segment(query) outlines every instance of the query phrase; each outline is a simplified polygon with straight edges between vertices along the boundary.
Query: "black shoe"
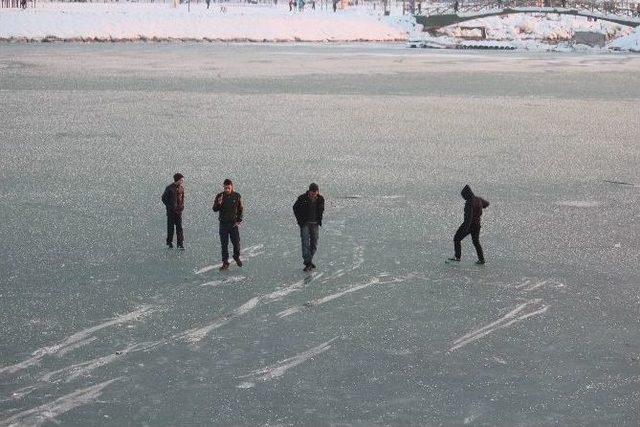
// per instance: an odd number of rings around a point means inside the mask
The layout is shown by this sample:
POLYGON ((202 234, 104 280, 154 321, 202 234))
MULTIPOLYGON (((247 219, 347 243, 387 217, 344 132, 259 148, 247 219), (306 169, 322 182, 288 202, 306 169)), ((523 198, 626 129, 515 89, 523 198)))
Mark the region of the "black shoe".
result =
POLYGON ((312 270, 312 269, 311 265, 305 265, 305 267, 303 269, 304 272, 308 272, 312 270))
POLYGON ((241 261, 240 257, 234 257, 234 259, 238 267, 242 267, 243 266, 243 262, 241 261))
POLYGON ((179 250, 185 250, 185 248, 183 244, 178 244, 177 247, 179 250))
POLYGON ((308 265, 312 268, 310 269, 316 269, 316 268, 315 264, 311 263, 308 265))
POLYGON ((458 258, 452 257, 454 258, 450 258, 445 261, 447 262, 460 262, 460 259, 458 258))
POLYGON ((223 262, 222 266, 218 269, 221 271, 229 270, 228 269, 230 264, 227 262, 223 262))
POLYGON ((478 265, 484 265, 485 263, 485 261, 483 260, 477 260, 475 263, 478 265))
POLYGON ((168 241, 167 246, 169 249, 173 249, 174 246, 173 245, 170 241, 169 243, 168 241))

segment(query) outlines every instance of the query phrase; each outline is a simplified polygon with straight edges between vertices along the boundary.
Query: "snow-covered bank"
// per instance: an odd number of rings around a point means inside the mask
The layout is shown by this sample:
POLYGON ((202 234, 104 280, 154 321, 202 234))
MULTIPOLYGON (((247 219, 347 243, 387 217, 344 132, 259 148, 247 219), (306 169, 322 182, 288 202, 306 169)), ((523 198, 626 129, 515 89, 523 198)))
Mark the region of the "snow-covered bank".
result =
POLYGON ((640 26, 635 31, 628 35, 612 41, 607 47, 611 49, 618 50, 628 51, 640 53, 640 26))
POLYGON ((208 11, 205 3, 192 4, 189 12, 185 4, 175 9, 165 3, 143 4, 121 3, 109 4, 85 3, 79 4, 41 3, 34 10, 0 9, 0 39, 53 40, 164 40, 171 39, 233 41, 267 41, 272 42, 305 41, 315 42, 330 41, 407 41, 409 31, 415 30, 415 20, 407 16, 381 16, 379 12, 366 8, 358 8, 337 11, 316 9, 302 12, 290 12, 286 4, 268 6, 225 3, 223 8, 214 2, 208 11))
POLYGON ((402 15, 400 8, 393 9, 390 16, 382 16, 380 10, 368 5, 339 10, 335 13, 318 2, 314 11, 309 6, 302 12, 290 11, 286 3, 274 5, 252 5, 245 3, 212 3, 211 9, 207 9, 204 2, 192 4, 190 12, 185 4, 173 9, 169 3, 52 3, 42 2, 27 10, 11 9, 0 9, 0 40, 27 41, 49 41, 56 40, 79 41, 160 41, 183 40, 195 41, 306 42, 347 42, 364 41, 383 42, 406 41, 438 48, 460 48, 487 47, 544 51, 599 50, 606 49, 640 52, 640 27, 635 30, 603 20, 590 21, 583 17, 552 14, 519 14, 479 19, 441 29, 437 38, 422 32, 412 16, 402 15), (599 33, 610 43, 605 46, 592 48, 574 43, 573 36, 578 31, 599 33), (481 38, 483 30, 487 40, 469 40, 481 38))
POLYGON ((504 48, 540 51, 563 51, 586 50, 599 51, 613 49, 640 52, 640 27, 634 31, 632 28, 616 24, 603 20, 592 21, 582 17, 553 14, 516 14, 478 19, 446 27, 438 31, 440 35, 435 37, 426 33, 416 32, 410 36, 410 45, 437 48, 504 48), (592 47, 574 42, 575 32, 599 33, 609 43, 601 47, 592 47), (486 39, 482 39, 482 27, 485 32, 486 39))

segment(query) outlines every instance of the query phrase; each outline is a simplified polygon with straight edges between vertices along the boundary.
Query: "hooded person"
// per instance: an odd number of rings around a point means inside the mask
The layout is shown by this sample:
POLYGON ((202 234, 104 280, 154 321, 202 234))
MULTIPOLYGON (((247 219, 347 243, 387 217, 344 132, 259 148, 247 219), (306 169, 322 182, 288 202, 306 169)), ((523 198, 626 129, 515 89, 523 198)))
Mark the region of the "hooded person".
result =
POLYGON ((230 239, 233 246, 233 258, 238 267, 242 267, 243 264, 240 258, 240 244, 239 225, 243 219, 243 206, 240 194, 235 192, 233 182, 229 179, 225 179, 223 183, 223 192, 217 194, 212 208, 214 212, 219 212, 219 233, 221 245, 222 265, 219 270, 227 270, 229 267, 229 253, 228 249, 230 239))
POLYGON ((182 213, 184 209, 184 178, 182 174, 177 173, 173 175, 174 182, 166 187, 162 195, 161 199, 166 208, 167 220, 167 233, 166 244, 169 248, 173 248, 173 243, 174 227, 176 234, 178 248, 184 250, 184 237, 182 223, 182 213))
POLYGON ((458 229, 454 236, 454 258, 450 258, 449 261, 460 261, 461 255, 461 242, 467 235, 471 234, 473 244, 476 250, 478 258, 476 263, 481 265, 485 264, 485 260, 482 247, 479 240, 479 236, 481 227, 481 218, 483 209, 489 207, 489 202, 482 198, 474 195, 469 185, 465 185, 461 192, 461 196, 465 199, 464 214, 464 219, 462 224, 458 229))
POLYGON ((293 207, 294 214, 298 225, 300 229, 301 244, 304 267, 303 271, 307 272, 316 268, 313 262, 313 257, 317 249, 317 244, 319 236, 319 228, 322 224, 324 208, 324 198, 319 193, 319 188, 317 184, 311 182, 308 191, 298 197, 293 207))

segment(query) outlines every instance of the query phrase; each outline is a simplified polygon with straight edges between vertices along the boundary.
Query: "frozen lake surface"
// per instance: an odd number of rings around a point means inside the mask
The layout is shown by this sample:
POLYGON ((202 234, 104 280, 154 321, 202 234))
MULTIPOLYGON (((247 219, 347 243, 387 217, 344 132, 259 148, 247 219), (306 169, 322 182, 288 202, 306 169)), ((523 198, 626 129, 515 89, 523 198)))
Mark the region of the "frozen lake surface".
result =
POLYGON ((211 45, 207 44, 29 45, 0 45, 1 191, 0 324, 0 425, 191 425, 195 424, 432 425, 638 425, 640 418, 639 186, 640 182, 640 56, 628 55, 568 55, 415 51, 392 46, 211 45), (246 206, 241 234, 246 265, 220 274, 216 216, 210 206, 226 177, 233 178, 246 206), (314 275, 303 274, 298 235, 290 206, 312 180, 318 183, 327 203, 314 275), (488 264, 478 267, 469 237, 463 243, 463 261, 455 267, 442 262, 452 254, 452 237, 462 218, 461 188, 467 183, 492 205, 485 211, 481 235, 488 264), (176 170, 186 175, 185 253, 164 249, 165 215, 159 197, 176 170))

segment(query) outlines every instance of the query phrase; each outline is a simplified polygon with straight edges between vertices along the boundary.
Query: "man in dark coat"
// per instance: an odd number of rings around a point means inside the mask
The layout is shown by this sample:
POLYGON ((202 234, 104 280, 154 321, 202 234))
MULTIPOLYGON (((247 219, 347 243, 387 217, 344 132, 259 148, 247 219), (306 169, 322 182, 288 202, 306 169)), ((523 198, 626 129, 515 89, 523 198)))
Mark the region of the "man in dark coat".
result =
POLYGON ((317 184, 311 183, 307 192, 299 196, 293 207, 294 214, 297 222, 300 228, 300 232, 303 262, 305 266, 303 271, 308 272, 317 267, 311 262, 316 251, 319 234, 319 228, 322 224, 322 220, 324 209, 324 199, 319 193, 319 188, 317 184))
POLYGON ((182 223, 182 213, 184 209, 184 178, 182 174, 177 173, 173 176, 174 182, 166 187, 161 199, 166 208, 167 218, 167 236, 166 243, 169 248, 173 248, 173 242, 174 226, 177 236, 177 248, 184 250, 184 239, 182 223))
POLYGON ((482 209, 489 207, 489 202, 480 197, 474 195, 470 187, 467 184, 460 193, 465 200, 464 213, 464 221, 455 234, 454 239, 454 245, 455 257, 448 260, 453 261, 460 261, 461 255, 461 242, 467 235, 471 234, 473 244, 476 250, 478 258, 476 263, 480 265, 485 264, 485 261, 482 248, 479 240, 479 236, 481 227, 481 221, 482 209))
POLYGON ((234 191, 233 182, 229 179, 225 179, 223 183, 223 192, 219 193, 216 197, 212 208, 214 212, 219 212, 219 234, 220 238, 223 263, 219 270, 227 270, 229 267, 229 254, 228 247, 230 238, 233 246, 233 257, 238 267, 242 267, 243 264, 240 258, 240 246, 239 225, 243 219, 243 207, 240 194, 234 191))

